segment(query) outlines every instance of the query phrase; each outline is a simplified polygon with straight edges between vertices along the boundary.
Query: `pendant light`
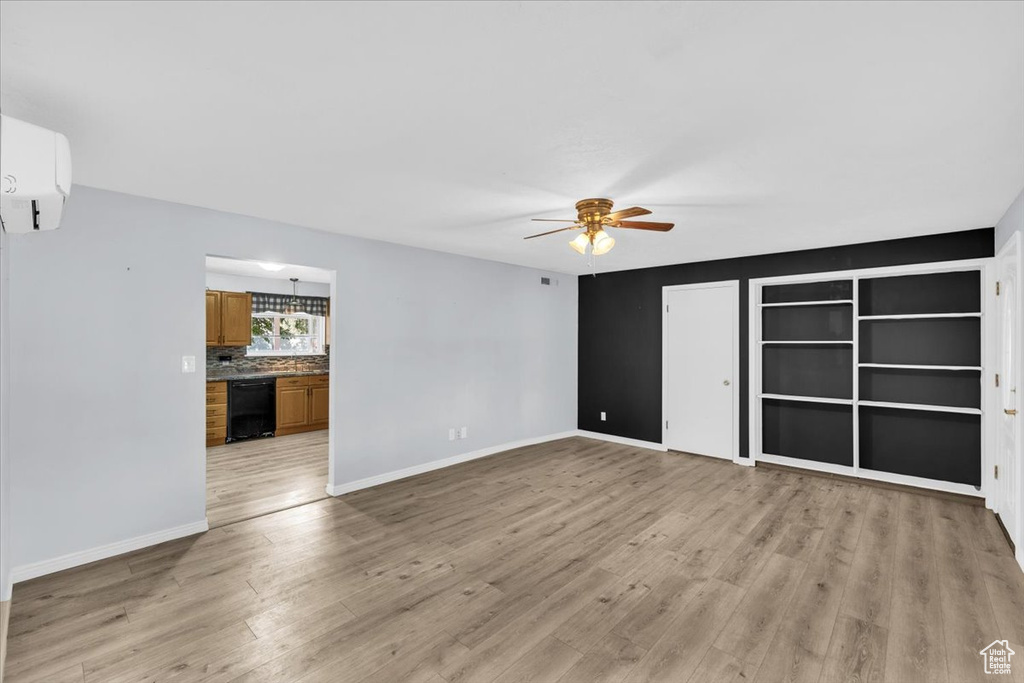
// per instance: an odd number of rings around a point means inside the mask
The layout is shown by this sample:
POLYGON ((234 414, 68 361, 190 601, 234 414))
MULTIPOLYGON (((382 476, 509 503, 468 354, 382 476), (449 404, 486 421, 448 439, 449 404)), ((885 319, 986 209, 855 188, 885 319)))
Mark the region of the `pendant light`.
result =
POLYGON ((285 312, 290 314, 299 313, 299 301, 297 295, 297 286, 298 278, 293 277, 289 278, 293 285, 293 294, 286 306, 285 312))

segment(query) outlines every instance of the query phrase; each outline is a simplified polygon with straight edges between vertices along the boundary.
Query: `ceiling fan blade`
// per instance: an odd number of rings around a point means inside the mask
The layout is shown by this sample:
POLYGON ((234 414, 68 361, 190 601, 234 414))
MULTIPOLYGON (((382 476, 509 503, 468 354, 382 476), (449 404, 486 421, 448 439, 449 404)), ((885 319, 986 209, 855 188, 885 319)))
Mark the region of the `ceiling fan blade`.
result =
POLYGON ((632 207, 613 212, 604 217, 603 221, 606 223, 611 222, 613 223, 625 218, 650 214, 650 210, 640 207, 632 207))
POLYGON ((561 222, 576 223, 578 219, 541 219, 533 218, 532 221, 539 222, 561 222))
POLYGON ((674 227, 673 223, 652 222, 640 221, 618 221, 610 225, 613 227, 631 229, 647 230, 665 232, 669 231, 674 227))
POLYGON ((554 230, 533 235, 524 237, 524 239, 530 239, 543 236, 565 231, 578 229, 578 226, 571 226, 569 227, 561 228, 554 230))

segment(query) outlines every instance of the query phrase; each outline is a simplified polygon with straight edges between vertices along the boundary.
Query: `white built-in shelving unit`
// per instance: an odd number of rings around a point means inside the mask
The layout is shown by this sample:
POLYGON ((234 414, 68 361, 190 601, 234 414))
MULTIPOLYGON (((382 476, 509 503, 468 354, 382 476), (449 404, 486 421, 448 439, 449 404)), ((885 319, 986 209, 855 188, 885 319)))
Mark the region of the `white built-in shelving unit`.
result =
POLYGON ((983 389, 987 259, 759 279, 750 281, 750 376, 751 380, 750 449, 754 461, 763 461, 978 496, 982 485, 985 393, 983 389))

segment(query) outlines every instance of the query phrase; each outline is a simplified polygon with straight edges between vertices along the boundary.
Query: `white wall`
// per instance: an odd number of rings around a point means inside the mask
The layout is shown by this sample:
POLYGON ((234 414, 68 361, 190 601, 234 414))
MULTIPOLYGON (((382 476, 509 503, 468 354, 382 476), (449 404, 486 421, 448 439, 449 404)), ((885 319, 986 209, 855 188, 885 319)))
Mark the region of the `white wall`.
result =
POLYGON ((10 548, 10 498, 9 415, 10 411, 9 390, 10 365, 9 346, 9 254, 7 234, 0 229, 0 601, 8 601, 11 596, 10 572, 12 567, 10 548))
POLYGON ((517 440, 576 430, 577 278, 560 276, 560 286, 540 286, 541 271, 321 232, 251 218, 75 186, 60 231, 10 237, 12 358, 10 431, 11 473, 11 561, 17 568, 205 519, 204 375, 179 373, 181 355, 205 356, 205 255, 211 253, 249 259, 303 264, 337 271, 335 301, 344 314, 332 316, 331 399, 333 485, 346 483, 517 440), (448 442, 448 427, 468 425, 468 440, 448 442))
MULTIPOLYGON (((287 280, 234 275, 220 273, 206 272, 206 287, 215 290, 241 292, 258 292, 284 294, 292 294, 292 283, 287 280)), ((295 290, 299 296, 330 297, 330 284, 314 282, 297 282, 295 290)))
POLYGON ((996 225, 995 238, 995 247, 997 253, 1008 240, 1014 232, 1024 232, 1024 188, 1016 198, 996 225))

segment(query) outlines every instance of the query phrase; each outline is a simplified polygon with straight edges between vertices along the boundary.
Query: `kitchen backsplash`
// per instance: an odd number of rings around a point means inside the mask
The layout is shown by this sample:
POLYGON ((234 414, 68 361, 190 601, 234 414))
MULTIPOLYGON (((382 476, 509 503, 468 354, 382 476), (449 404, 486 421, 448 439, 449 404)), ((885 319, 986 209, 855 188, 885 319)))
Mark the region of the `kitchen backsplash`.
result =
POLYGON ((208 377, 268 372, 321 371, 327 372, 329 368, 329 346, 325 355, 289 357, 247 357, 245 347, 207 347, 206 369, 208 377), (229 359, 222 362, 222 356, 229 359))

